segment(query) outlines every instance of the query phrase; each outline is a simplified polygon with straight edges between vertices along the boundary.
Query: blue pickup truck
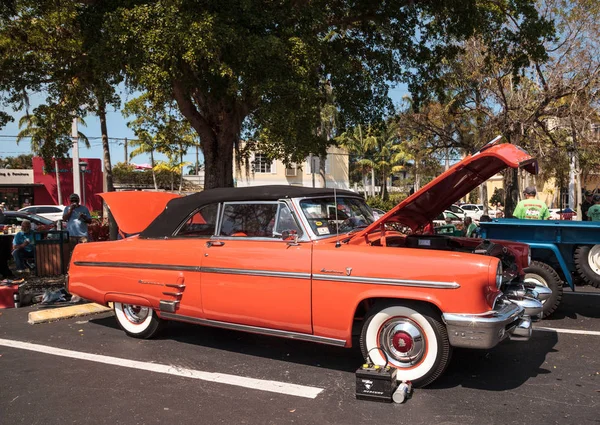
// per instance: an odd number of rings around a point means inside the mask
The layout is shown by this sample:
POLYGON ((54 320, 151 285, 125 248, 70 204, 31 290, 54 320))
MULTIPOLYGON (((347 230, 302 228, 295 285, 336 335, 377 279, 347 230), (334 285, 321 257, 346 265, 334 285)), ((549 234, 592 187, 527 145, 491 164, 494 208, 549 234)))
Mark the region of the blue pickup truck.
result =
POLYGON ((554 312, 560 304, 562 297, 564 281, 575 291, 574 278, 578 276, 586 282, 596 287, 600 287, 600 222, 503 219, 494 219, 493 221, 480 223, 482 238, 491 239, 523 242, 530 245, 532 253, 532 260, 530 266, 525 270, 526 274, 525 280, 548 287, 553 290, 553 295, 544 302, 543 315, 547 316, 554 312))

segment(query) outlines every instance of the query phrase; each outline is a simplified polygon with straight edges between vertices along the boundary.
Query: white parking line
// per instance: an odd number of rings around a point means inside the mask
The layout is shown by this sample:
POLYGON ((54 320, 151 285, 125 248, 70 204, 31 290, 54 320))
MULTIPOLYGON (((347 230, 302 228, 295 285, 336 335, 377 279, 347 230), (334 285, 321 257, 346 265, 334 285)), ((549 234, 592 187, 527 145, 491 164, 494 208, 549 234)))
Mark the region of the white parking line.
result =
POLYGON ((314 399, 323 389, 319 388, 268 380, 263 380, 227 374, 206 372, 169 365, 149 363, 114 357, 62 349, 53 347, 12 340, 0 339, 0 346, 15 348, 59 356, 136 369, 207 381, 225 384, 295 396, 314 399))
POLYGON ((600 332, 598 331, 573 330, 573 329, 550 328, 542 327, 534 327, 534 330, 540 331, 551 332, 562 333, 571 334, 592 335, 596 336, 600 336, 600 332))

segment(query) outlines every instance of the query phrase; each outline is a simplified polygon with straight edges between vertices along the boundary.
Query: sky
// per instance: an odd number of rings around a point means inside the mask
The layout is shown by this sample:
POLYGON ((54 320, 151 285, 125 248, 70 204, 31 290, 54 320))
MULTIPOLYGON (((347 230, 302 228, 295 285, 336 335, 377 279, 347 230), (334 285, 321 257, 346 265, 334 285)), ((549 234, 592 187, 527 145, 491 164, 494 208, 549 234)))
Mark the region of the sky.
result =
MULTIPOLYGON (((133 131, 127 127, 127 121, 119 111, 110 110, 107 114, 107 122, 111 160, 112 165, 125 161, 124 138, 135 139, 133 131)), ((30 143, 27 139, 16 144, 16 137, 19 132, 18 121, 25 114, 25 110, 16 112, 8 108, 1 109, 12 116, 14 121, 7 124, 4 128, 0 129, 0 157, 14 156, 31 153, 30 143)), ((99 117, 90 115, 85 118, 86 126, 78 129, 88 137, 91 145, 89 149, 80 144, 79 153, 80 158, 103 158, 99 117)), ((407 91, 405 85, 390 89, 390 96, 395 104, 399 104, 407 91)), ((141 164, 150 162, 149 155, 141 155, 129 160, 133 163, 141 164)), ((184 156, 184 161, 195 165, 196 158, 195 149, 184 156)), ((31 110, 42 102, 43 98, 40 94, 31 98, 31 110)), ((136 96, 129 94, 123 89, 121 94, 122 104, 136 96)), ((157 155, 157 160, 166 160, 165 156, 157 155)), ((204 162, 200 151, 200 163, 204 162)), ((129 154, 133 148, 129 147, 129 154)))

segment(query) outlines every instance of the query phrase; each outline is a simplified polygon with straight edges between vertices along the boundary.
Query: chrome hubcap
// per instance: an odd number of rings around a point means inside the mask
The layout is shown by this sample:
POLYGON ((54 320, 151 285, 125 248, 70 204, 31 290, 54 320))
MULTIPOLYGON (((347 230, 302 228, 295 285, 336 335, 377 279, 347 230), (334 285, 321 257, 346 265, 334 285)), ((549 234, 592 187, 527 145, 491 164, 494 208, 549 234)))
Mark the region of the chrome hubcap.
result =
POLYGON ((150 309, 148 307, 144 307, 133 305, 129 305, 123 304, 123 311, 128 321, 135 324, 139 324, 143 322, 147 318, 150 313, 150 309))
POLYGON ((379 337, 379 345, 389 357, 389 362, 393 365, 400 368, 407 368, 415 365, 421 361, 425 354, 426 348, 426 342, 421 328, 414 322, 407 318, 393 318, 383 325, 379 337))
POLYGON ((588 263, 593 272, 599 275, 600 275, 600 245, 594 245, 590 250, 588 256, 588 263))
MULTIPOLYGON (((527 273, 524 278, 524 282, 530 284, 534 284, 536 287, 539 286, 545 287, 551 289, 546 282, 540 275, 533 273, 527 273)), ((538 300, 543 304, 548 300, 538 300)))

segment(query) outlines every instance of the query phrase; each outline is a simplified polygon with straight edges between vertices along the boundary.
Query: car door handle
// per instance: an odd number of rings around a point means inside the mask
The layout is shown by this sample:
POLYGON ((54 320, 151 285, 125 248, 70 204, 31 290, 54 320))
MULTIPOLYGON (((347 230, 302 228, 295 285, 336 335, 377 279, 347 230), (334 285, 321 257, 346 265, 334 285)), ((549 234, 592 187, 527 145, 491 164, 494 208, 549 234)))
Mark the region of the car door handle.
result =
POLYGON ((219 241, 209 241, 206 243, 206 247, 209 248, 213 246, 224 246, 225 244, 225 242, 219 241))

